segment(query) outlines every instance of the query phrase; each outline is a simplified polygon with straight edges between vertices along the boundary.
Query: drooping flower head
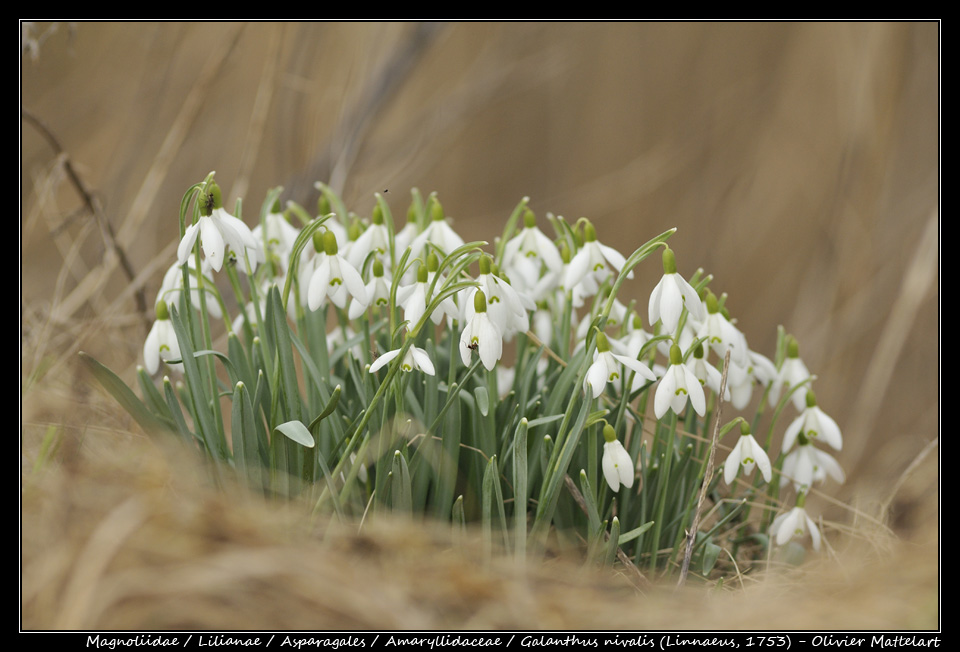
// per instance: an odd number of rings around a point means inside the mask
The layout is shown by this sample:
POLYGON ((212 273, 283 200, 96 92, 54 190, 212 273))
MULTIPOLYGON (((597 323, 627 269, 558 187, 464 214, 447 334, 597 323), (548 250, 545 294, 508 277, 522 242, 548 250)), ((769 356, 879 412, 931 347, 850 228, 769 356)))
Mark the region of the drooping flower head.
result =
MULTIPOLYGON (((160 301, 155 304, 156 319, 145 341, 143 353, 145 367, 148 373, 152 375, 158 371, 160 360, 175 360, 181 358, 181 352, 174 328, 170 320, 166 301, 160 301)), ((169 365, 175 370, 183 372, 183 365, 179 363, 169 365)))
POLYGON ((682 412, 689 398, 697 414, 701 416, 705 414, 706 403, 703 389, 700 382, 687 365, 683 363, 682 354, 675 343, 670 350, 670 365, 661 379, 657 388, 654 402, 655 414, 659 420, 671 409, 678 415, 682 412))
POLYGON ((691 316, 701 323, 705 317, 702 303, 696 291, 677 271, 675 256, 673 252, 669 247, 665 247, 662 258, 664 274, 651 294, 648 306, 648 319, 651 327, 658 321, 662 322, 663 328, 661 332, 675 333, 684 308, 688 310, 691 316))
POLYGON ((216 272, 221 270, 226 252, 227 246, 242 260, 245 252, 254 270, 257 262, 263 260, 263 254, 257 241, 250 230, 243 221, 227 213, 222 206, 222 194, 218 185, 213 181, 199 201, 201 217, 196 223, 188 227, 178 247, 178 264, 183 265, 193 249, 198 237, 204 254, 216 272))
POLYGON ((813 391, 807 391, 806 396, 806 407, 801 415, 788 426, 784 436, 783 447, 785 451, 790 450, 801 432, 812 441, 822 441, 837 450, 842 450, 842 436, 837 422, 827 415, 818 407, 813 391))
POLYGON ((733 483, 741 467, 746 475, 751 474, 755 466, 759 468, 765 481, 770 482, 772 475, 772 467, 768 456, 752 435, 749 424, 745 421, 741 421, 741 436, 728 457, 724 465, 724 480, 728 485, 733 483))
POLYGON ((604 476, 612 491, 618 492, 621 485, 631 489, 634 481, 635 469, 633 461, 616 436, 614 428, 608 424, 604 424, 603 435, 605 440, 601 464, 604 476))
POLYGON ((487 314, 486 298, 482 290, 478 290, 474 295, 474 314, 463 329, 460 340, 460 354, 464 365, 470 366, 471 352, 476 350, 486 370, 492 370, 502 355, 502 335, 500 331, 487 314))
POLYGON ((805 493, 800 493, 797 497, 796 506, 791 510, 777 517, 771 525, 769 533, 775 538, 778 545, 783 545, 794 537, 802 537, 809 530, 814 550, 820 551, 821 535, 815 523, 807 514, 804 507, 805 503, 805 493))
POLYGON ((655 381, 657 377, 648 367, 635 358, 616 354, 611 351, 609 341, 604 333, 598 332, 596 338, 597 349, 594 354, 594 361, 589 368, 585 377, 583 387, 586 394, 595 398, 599 397, 608 382, 620 380, 621 364, 648 380, 655 381))
POLYGON ((359 272, 338 253, 337 238, 331 230, 321 234, 318 230, 313 236, 314 246, 318 253, 314 260, 314 269, 309 281, 308 292, 308 305, 311 310, 316 310, 322 306, 328 296, 335 305, 341 308, 345 307, 347 294, 367 301, 366 290, 359 272))

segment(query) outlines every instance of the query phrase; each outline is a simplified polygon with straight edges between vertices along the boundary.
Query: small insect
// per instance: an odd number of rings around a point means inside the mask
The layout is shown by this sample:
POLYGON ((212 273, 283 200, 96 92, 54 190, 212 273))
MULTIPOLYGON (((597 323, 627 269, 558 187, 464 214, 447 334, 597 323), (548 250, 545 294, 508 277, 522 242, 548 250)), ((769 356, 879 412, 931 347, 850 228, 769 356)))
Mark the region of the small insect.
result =
POLYGON ((476 342, 472 342, 468 345, 468 349, 470 349, 474 351, 478 351, 478 343, 476 342))
POLYGON ((385 194, 389 192, 389 189, 384 189, 383 193, 385 194))
POLYGON ((215 203, 214 196, 212 192, 207 192, 201 200, 203 203, 204 212, 212 212, 215 203))

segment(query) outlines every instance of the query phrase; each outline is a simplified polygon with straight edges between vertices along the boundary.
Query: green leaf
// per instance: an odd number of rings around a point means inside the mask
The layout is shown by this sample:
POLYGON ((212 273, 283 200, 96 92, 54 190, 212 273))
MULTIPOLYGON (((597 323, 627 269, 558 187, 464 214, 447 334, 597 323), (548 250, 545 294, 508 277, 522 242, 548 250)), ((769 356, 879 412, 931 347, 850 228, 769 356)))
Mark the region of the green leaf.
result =
POLYGON ((173 422, 162 418, 152 413, 147 407, 118 376, 109 369, 84 352, 80 352, 79 356, 87 368, 94 376, 101 385, 137 422, 148 434, 154 434, 162 432, 176 432, 176 427, 173 422))
POLYGON ((411 480, 408 466, 405 458, 399 449, 394 454, 391 473, 392 477, 391 489, 392 503, 394 511, 402 513, 409 516, 412 512, 412 491, 411 480))
POLYGON ((529 424, 524 417, 519 423, 514 433, 513 448, 514 519, 515 552, 518 559, 524 557, 526 552, 527 524, 527 501, 528 497, 527 480, 527 435, 529 424))
POLYGON ((489 412, 489 401, 487 388, 483 386, 478 386, 474 391, 474 392, 479 410, 482 416, 486 417, 489 412))
POLYGON ((561 420, 565 416, 562 414, 550 415, 552 416, 541 417, 528 421, 528 427, 532 429, 533 428, 541 425, 545 425, 551 423, 561 420))
POLYGON ((314 432, 316 427, 326 418, 332 414, 337 408, 342 390, 341 385, 338 384, 331 395, 331 397, 324 409, 311 423, 309 427, 310 432, 314 432))
POLYGON ((604 566, 608 567, 612 566, 613 562, 616 558, 619 546, 620 530, 620 525, 618 517, 614 516, 611 526, 610 537, 607 544, 606 554, 604 558, 604 566))
POLYGON ((705 577, 713 570, 722 548, 715 544, 708 542, 704 548, 702 562, 702 572, 705 577))
POLYGON ((238 382, 233 396, 232 417, 232 437, 234 458, 238 469, 252 486, 258 488, 262 487, 262 469, 259 451, 258 433, 249 390, 245 386, 243 382, 238 382))
POLYGON ((307 448, 313 448, 315 444, 313 437, 307 427, 298 421, 290 421, 279 425, 275 427, 275 432, 279 432, 291 440, 307 448))
POLYGON ((619 536, 618 545, 621 546, 637 538, 653 526, 655 522, 651 521, 619 536))
POLYGON ((585 470, 581 470, 580 477, 581 490, 587 510, 588 522, 588 532, 592 533, 598 531, 601 525, 601 521, 597 507, 593 490, 585 470))

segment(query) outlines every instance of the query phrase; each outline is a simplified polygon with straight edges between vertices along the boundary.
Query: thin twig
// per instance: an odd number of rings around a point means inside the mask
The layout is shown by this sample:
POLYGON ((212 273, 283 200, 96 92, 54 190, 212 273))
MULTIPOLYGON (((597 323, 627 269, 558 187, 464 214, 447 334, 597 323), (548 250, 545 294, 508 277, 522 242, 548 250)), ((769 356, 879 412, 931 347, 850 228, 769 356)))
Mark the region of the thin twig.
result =
MULTIPOLYGON (((650 584, 647 579, 618 545, 617 552, 617 557, 625 567, 632 572, 635 579, 635 583, 639 586, 645 586, 650 584)), ((567 488, 574 500, 586 515, 588 512, 586 501, 570 476, 566 475, 564 479, 567 488)), ((608 542, 610 537, 609 532, 604 531, 604 540, 608 542)))
MULTIPOLYGON (((109 220, 104 213, 102 205, 96 193, 87 186, 73 165, 72 160, 52 131, 42 120, 27 109, 21 109, 21 114, 24 120, 32 125, 48 143, 57 155, 61 157, 63 168, 68 178, 80 196, 87 209, 94 218, 100 230, 105 246, 114 253, 128 279, 132 281, 136 278, 136 274, 124 250, 118 242, 115 233, 109 220)), ((145 328, 149 330, 152 320, 147 311, 147 304, 144 291, 141 287, 135 294, 138 312, 143 316, 145 328)))
POLYGON ((709 456, 693 521, 687 535, 684 558, 677 587, 681 587, 685 582, 688 573, 702 509, 713 472, 722 414, 723 396, 725 394, 730 360, 730 349, 725 352, 720 388, 717 397, 717 406, 715 418, 715 423, 709 456))

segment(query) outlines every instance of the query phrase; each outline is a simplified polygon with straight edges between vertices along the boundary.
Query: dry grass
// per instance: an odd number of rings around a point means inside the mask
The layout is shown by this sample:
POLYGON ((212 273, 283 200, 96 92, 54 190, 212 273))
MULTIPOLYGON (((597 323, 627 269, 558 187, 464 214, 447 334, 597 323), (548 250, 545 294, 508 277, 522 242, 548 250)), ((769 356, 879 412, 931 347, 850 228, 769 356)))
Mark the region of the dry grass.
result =
MULTIPOLYGON (((23 525, 23 624, 25 628, 184 627, 658 627, 934 628, 938 626, 939 448, 929 448, 939 433, 938 24, 922 23, 450 25, 101 24, 83 23, 48 35, 35 62, 23 62, 22 102, 60 141, 59 156, 34 126, 22 125, 21 310, 23 525), (748 579, 719 593, 652 588, 638 595, 622 579, 585 573, 561 558, 519 573, 504 562, 484 566, 424 525, 375 523, 361 535, 306 525, 295 505, 285 510, 210 490, 191 459, 148 443, 125 416, 84 380, 75 363, 77 350, 87 350, 131 380, 146 330, 135 297, 142 288, 149 303, 172 256, 177 206, 183 190, 213 168, 226 192, 244 195, 249 216, 268 186, 281 183, 307 206, 313 180, 336 178, 349 205, 367 212, 376 190, 402 212, 409 186, 438 191, 465 238, 488 237, 522 195, 531 195, 535 211, 590 216, 602 237, 625 250, 672 225, 681 272, 698 263, 714 274, 754 348, 769 352, 779 323, 798 336, 806 362, 816 374, 819 403, 841 423, 848 483, 817 505, 832 524, 831 551, 801 569, 748 579), (35 472, 44 434, 57 431, 61 447, 35 472), (97 210, 108 223, 134 271, 130 282, 97 210), (85 198, 69 175, 72 168, 89 191, 85 198)), ((656 280, 647 274, 630 291, 640 300, 656 280)))

